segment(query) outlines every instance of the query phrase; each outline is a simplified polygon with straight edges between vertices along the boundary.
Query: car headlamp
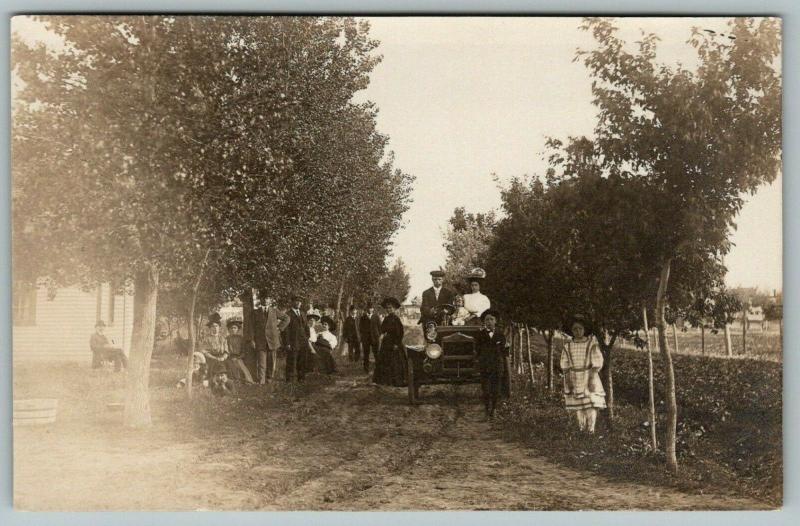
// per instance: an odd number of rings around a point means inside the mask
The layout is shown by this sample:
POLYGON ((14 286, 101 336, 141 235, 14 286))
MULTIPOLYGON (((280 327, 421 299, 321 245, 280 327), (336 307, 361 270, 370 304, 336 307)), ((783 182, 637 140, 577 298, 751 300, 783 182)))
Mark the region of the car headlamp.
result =
POLYGON ((425 336, 426 340, 429 342, 435 342, 437 335, 436 327, 434 324, 430 324, 426 327, 425 336))
POLYGON ((430 344, 426 345, 425 350, 427 357, 433 360, 437 359, 443 355, 443 351, 440 345, 433 343, 435 344, 430 344))

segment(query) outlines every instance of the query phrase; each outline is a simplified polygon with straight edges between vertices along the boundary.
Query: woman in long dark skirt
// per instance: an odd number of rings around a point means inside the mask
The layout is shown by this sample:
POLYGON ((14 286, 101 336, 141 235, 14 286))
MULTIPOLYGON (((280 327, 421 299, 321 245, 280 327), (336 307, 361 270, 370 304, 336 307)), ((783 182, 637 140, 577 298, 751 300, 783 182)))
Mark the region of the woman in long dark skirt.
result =
POLYGON ((330 316, 322 316, 321 321, 322 331, 317 336, 314 348, 319 361, 318 363, 319 371, 324 374, 329 375, 336 373, 336 365, 333 356, 333 352, 337 346, 337 338, 333 333, 336 329, 336 323, 330 316))
POLYGON ((386 298, 380 305, 388 312, 381 325, 381 341, 379 351, 376 357, 375 369, 373 378, 373 382, 380 385, 397 386, 405 386, 405 371, 406 363, 403 343, 404 329, 401 321, 395 311, 401 307, 399 301, 394 298, 386 298))

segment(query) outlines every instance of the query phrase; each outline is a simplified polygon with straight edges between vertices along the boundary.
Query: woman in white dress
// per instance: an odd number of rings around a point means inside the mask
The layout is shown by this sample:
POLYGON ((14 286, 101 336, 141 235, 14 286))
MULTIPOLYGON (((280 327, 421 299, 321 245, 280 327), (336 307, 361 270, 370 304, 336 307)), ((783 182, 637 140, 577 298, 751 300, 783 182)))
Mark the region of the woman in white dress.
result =
POLYGON ((472 324, 476 324, 480 323, 480 316, 491 307, 491 303, 488 297, 480 292, 481 282, 486 276, 485 270, 475 267, 467 277, 470 287, 471 292, 463 296, 464 302, 464 308, 470 313, 465 322, 472 324))

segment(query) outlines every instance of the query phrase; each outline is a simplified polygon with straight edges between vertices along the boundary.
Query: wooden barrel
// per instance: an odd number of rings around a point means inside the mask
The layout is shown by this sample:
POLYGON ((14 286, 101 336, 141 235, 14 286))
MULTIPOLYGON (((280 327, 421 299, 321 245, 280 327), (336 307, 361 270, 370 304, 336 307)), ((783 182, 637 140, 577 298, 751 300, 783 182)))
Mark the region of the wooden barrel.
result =
POLYGON ((58 404, 58 399, 29 399, 27 400, 17 400, 13 402, 13 424, 17 426, 50 424, 55 422, 58 404))

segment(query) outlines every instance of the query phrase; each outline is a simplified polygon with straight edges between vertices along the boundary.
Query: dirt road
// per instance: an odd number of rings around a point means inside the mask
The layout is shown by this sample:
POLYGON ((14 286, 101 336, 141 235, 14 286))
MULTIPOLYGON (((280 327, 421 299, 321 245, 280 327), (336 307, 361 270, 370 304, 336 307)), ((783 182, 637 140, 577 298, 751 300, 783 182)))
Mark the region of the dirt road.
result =
MULTIPOLYGON (((722 496, 685 494, 671 489, 615 482, 557 465, 537 456, 535 450, 500 439, 500 432, 482 420, 477 386, 423 388, 423 405, 408 407, 403 389, 375 387, 354 370, 326 383, 297 388, 280 383, 268 388, 254 387, 241 391, 239 400, 198 400, 192 419, 169 422, 167 408, 180 403, 170 394, 154 401, 159 423, 148 431, 124 432, 115 425, 78 424, 68 413, 58 426, 48 429, 18 429, 15 435, 15 502, 23 509, 73 510, 82 509, 331 510, 492 510, 661 509, 749 509, 766 507, 755 501, 722 496)), ((102 413, 84 412, 82 418, 99 418, 102 413)))

